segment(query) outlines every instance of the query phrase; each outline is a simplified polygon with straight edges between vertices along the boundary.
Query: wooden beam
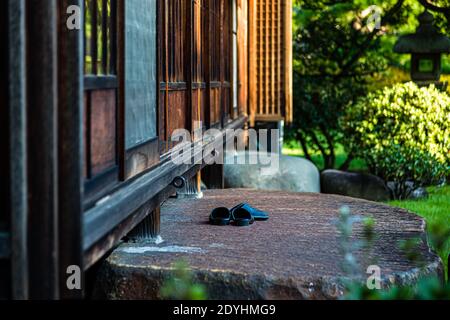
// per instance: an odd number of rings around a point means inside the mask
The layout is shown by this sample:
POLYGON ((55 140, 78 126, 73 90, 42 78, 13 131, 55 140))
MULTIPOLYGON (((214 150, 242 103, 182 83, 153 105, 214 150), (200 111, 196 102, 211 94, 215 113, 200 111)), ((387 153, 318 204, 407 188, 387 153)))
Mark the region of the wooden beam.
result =
MULTIPOLYGON (((135 211, 166 188, 177 176, 181 176, 192 170, 199 171, 198 165, 193 164, 186 164, 178 165, 174 163, 169 155, 164 157, 161 161, 160 165, 153 170, 137 178, 116 192, 115 191, 114 197, 106 198, 84 214, 84 235, 83 246, 85 251, 91 250, 94 245, 102 239, 110 234, 113 229, 123 221, 132 216, 135 211)), ((242 128, 247 120, 245 117, 241 117, 231 123, 224 129, 233 129, 242 128)), ((226 136, 226 130, 222 130, 221 134, 224 141, 226 136)), ((199 154, 192 153, 192 159, 196 159, 199 154)), ((198 150, 192 146, 194 152, 203 152, 203 150, 198 150)), ((204 148, 209 147, 206 144, 204 148)))
POLYGON ((27 194, 27 160, 26 127, 26 97, 25 68, 26 64, 25 53, 25 0, 8 0, 8 27, 10 36, 8 41, 9 53, 9 120, 9 198, 11 229, 11 257, 12 279, 12 299, 28 299, 28 286, 27 217, 28 213, 27 194))
POLYGON ((59 299, 58 236, 58 220, 57 215, 58 207, 57 198, 58 194, 57 181, 57 121, 57 54, 57 0, 28 0, 26 4, 27 8, 27 29, 28 43, 34 44, 28 47, 27 76, 28 100, 27 98, 28 130, 28 180, 29 202, 29 221, 28 236, 30 277, 30 299, 59 299))
POLYGON ((84 9, 84 0, 59 0, 59 57, 58 75, 59 91, 58 114, 58 174, 59 178, 58 185, 59 236, 60 290, 60 298, 65 299, 83 298, 83 284, 81 290, 70 290, 66 283, 68 275, 67 270, 69 266, 77 266, 83 270, 82 227, 83 199, 83 108, 83 78, 84 74, 83 67, 84 58, 83 51, 83 32, 79 30, 69 30, 66 25, 68 16, 66 12, 67 8, 74 5, 84 9))

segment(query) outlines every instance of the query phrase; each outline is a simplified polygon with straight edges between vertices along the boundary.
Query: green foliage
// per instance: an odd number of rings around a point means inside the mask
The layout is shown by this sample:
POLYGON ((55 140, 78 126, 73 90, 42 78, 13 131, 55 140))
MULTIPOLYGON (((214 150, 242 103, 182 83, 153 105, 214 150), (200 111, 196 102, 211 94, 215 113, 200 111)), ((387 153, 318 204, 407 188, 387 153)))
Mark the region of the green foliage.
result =
POLYGON ((441 181, 449 174, 450 164, 450 97, 432 86, 420 88, 412 82, 404 84, 398 84, 370 94, 362 99, 352 107, 347 110, 342 122, 346 138, 344 142, 346 149, 364 159, 372 173, 381 177, 387 181, 393 181, 397 183, 396 196, 400 198, 405 197, 406 185, 407 181, 413 181, 418 185, 427 185, 441 181))
MULTIPOLYGON (((392 52, 392 47, 395 40, 393 36, 393 26, 403 25, 409 21, 409 1, 360 1, 349 0, 337 1, 297 0, 294 18, 294 122, 292 128, 287 133, 287 137, 299 141, 305 157, 311 160, 312 154, 319 152, 322 156, 325 169, 335 167, 336 163, 335 147, 343 137, 339 120, 348 106, 356 102, 359 97, 366 95, 374 78, 384 73, 397 55, 392 52), (361 13, 372 5, 377 5, 384 10, 382 29, 372 31, 368 26, 368 17, 361 13), (404 11, 398 4, 403 4, 404 11)), ((345 161, 341 168, 347 169, 353 155, 349 154, 349 161, 345 161)))
MULTIPOLYGON (((409 80, 410 55, 393 54, 393 47, 400 34, 414 33, 418 25, 417 17, 424 9, 418 0, 296 0, 294 6, 294 124, 286 134, 288 139, 297 140, 300 144, 304 156, 313 161, 313 156, 319 153, 325 168, 336 167, 336 146, 345 136, 339 122, 345 110, 361 97, 375 89, 398 82, 403 82, 409 80), (381 30, 370 31, 367 18, 361 13, 373 4, 382 9, 381 30)), ((439 31, 449 34, 449 18, 440 13, 433 12, 439 31)), ((347 170, 354 155, 349 152, 348 159, 341 164, 341 169, 347 170)), ((450 7, 449 0, 439 0, 432 3, 444 7, 450 7)), ((443 61, 444 71, 450 67, 449 59, 444 56, 443 61)))
POLYGON ((434 249, 439 255, 444 263, 447 275, 448 266, 447 263, 447 258, 450 252, 450 186, 445 186, 441 187, 428 187, 429 197, 421 200, 397 201, 393 201, 389 202, 390 205, 403 208, 422 216, 426 220, 430 243, 434 249), (441 241, 445 241, 442 244, 441 241))
POLYGON ((188 264, 184 261, 180 261, 176 263, 175 262, 174 267, 173 276, 167 279, 161 288, 160 292, 161 296, 165 299, 180 300, 206 300, 207 297, 205 288, 202 285, 194 283, 193 275, 189 268, 188 264))
POLYGON ((403 287, 394 286, 386 290, 371 290, 366 287, 368 286, 362 286, 357 283, 350 284, 347 288, 347 293, 344 299, 349 300, 450 300, 450 283, 443 284, 437 277, 429 277, 419 280, 416 286, 401 286, 403 287))
MULTIPOLYGON (((344 259, 343 267, 346 277, 342 280, 345 287, 345 294, 343 298, 347 300, 450 300, 450 282, 443 283, 441 279, 431 276, 421 278, 414 286, 392 286, 379 290, 373 289, 369 289, 367 285, 362 285, 360 281, 354 280, 347 280, 358 277, 358 270, 363 270, 354 257, 354 253, 360 246, 354 244, 351 237, 353 228, 352 227, 354 222, 359 221, 357 217, 351 215, 350 211, 347 207, 343 207, 340 211, 340 215, 337 224, 337 228, 340 233, 339 247, 344 259)), ((436 250, 440 252, 446 248, 446 244, 449 240, 450 230, 448 223, 443 225, 436 223, 432 223, 428 230, 431 243, 436 250)), ((416 265, 421 263, 421 257, 418 253, 417 247, 421 244, 422 240, 418 239, 411 239, 400 242, 399 246, 404 252, 407 258, 416 265)), ((376 221, 372 218, 367 218, 363 220, 364 232, 364 240, 362 241, 366 250, 370 250, 375 237, 374 228, 376 221)))

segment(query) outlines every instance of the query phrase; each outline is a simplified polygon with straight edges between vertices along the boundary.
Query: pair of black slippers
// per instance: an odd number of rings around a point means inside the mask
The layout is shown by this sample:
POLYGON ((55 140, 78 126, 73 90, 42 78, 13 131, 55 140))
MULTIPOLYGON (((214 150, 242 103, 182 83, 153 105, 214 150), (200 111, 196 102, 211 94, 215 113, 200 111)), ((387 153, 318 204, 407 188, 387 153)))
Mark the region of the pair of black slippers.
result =
POLYGON ((255 220, 260 221, 265 221, 269 219, 269 215, 265 212, 255 208, 246 203, 242 203, 231 209, 224 207, 215 208, 211 213, 209 219, 211 224, 223 226, 228 225, 232 222, 237 226, 248 226, 254 223, 255 220))

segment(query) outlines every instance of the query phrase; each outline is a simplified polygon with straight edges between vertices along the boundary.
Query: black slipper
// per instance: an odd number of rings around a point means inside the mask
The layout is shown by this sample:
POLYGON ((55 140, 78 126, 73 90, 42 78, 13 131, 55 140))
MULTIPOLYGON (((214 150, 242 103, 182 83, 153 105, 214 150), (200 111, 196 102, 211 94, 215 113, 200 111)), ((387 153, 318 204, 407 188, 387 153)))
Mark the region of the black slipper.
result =
POLYGON ((237 210, 238 209, 242 209, 247 211, 250 213, 254 220, 259 221, 265 221, 269 219, 269 215, 268 213, 261 210, 255 208, 246 203, 242 203, 229 210, 231 211, 231 215, 233 216, 233 212, 237 210))
POLYGON ((216 225, 224 226, 230 224, 231 216, 231 214, 228 208, 222 207, 218 207, 220 208, 215 208, 211 213, 209 219, 211 224, 216 225))
POLYGON ((240 207, 232 211, 231 216, 233 221, 236 226, 249 226, 249 225, 254 223, 254 219, 250 212, 244 208, 240 207))

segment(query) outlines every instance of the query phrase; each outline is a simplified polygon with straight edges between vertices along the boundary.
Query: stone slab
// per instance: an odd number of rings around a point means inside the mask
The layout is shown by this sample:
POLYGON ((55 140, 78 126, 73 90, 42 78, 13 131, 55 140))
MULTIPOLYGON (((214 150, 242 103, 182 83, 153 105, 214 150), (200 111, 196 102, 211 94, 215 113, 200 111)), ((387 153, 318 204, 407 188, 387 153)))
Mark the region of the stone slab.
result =
MULTIPOLYGON (((171 199, 162 206, 162 243, 148 242, 121 245, 106 260, 101 268, 96 292, 97 297, 112 299, 160 299, 159 290, 164 280, 172 275, 172 267, 175 262, 185 259, 193 270, 196 281, 205 284, 210 299, 337 299, 343 294, 341 282, 343 274, 340 265, 343 259, 339 249, 339 235, 334 223, 342 206, 350 207, 353 215, 371 216, 376 220, 375 229, 377 237, 371 252, 359 252, 375 260, 381 268, 384 287, 393 283, 400 285, 413 283, 423 274, 443 275, 441 260, 430 251, 426 242, 425 223, 421 218, 404 210, 377 203, 335 195, 257 191, 244 189, 206 190, 204 199, 171 199), (208 224, 208 215, 212 208, 219 206, 231 207, 243 201, 247 202, 270 213, 271 217, 268 222, 257 222, 250 227, 214 226, 208 224), (419 250, 425 264, 424 269, 409 261, 399 248, 399 241, 411 238, 422 238, 419 250)), ((363 237, 363 225, 355 224, 353 235, 355 241, 363 237)))

